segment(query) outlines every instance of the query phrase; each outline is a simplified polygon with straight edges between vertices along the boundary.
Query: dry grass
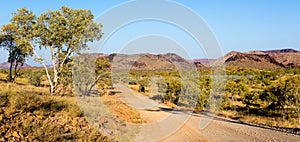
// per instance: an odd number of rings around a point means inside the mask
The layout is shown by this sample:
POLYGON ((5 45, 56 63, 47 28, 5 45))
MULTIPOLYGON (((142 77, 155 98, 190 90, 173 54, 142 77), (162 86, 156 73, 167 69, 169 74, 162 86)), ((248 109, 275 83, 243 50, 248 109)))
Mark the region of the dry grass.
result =
POLYGON ((259 124, 270 126, 280 127, 287 128, 300 128, 299 120, 296 118, 292 118, 288 120, 284 120, 283 118, 279 117, 270 117, 254 115, 247 115, 239 114, 238 112, 234 111, 223 111, 225 110, 218 112, 218 116, 219 115, 229 118, 241 120, 245 122, 259 124))
POLYGON ((7 75, 3 73, 0 73, 0 79, 4 80, 5 79, 7 78, 7 75))
MULTIPOLYGON (((1 73, 0 74, 0 99, 0 141, 66 141, 113 141, 104 135, 88 118, 85 111, 94 109, 85 109, 78 106, 78 101, 75 97, 65 96, 50 96, 49 88, 45 87, 37 87, 30 85, 26 78, 21 78, 16 80, 15 83, 5 83, 6 75, 1 73)), ((115 96, 103 96, 102 100, 113 114, 123 121, 130 123, 141 123, 145 122, 141 117, 139 112, 131 108, 124 103, 123 103, 115 96)), ((137 131, 132 129, 127 132, 123 125, 119 126, 115 126, 120 130, 120 134, 115 133, 106 135, 115 138, 123 139, 126 141, 132 137, 137 131)), ((110 117, 102 118, 106 116, 98 116, 97 119, 100 118, 107 120, 114 119, 110 117)), ((115 122, 116 125, 120 123, 115 122)), ((94 114, 92 113, 87 113, 88 114, 94 114)))
POLYGON ((281 118, 270 117, 254 116, 250 115, 246 115, 241 118, 242 121, 253 123, 266 125, 271 126, 281 127, 288 128, 300 128, 300 123, 299 125, 298 119, 294 118, 292 118, 288 120, 284 120, 281 118))
MULTIPOLYGON (((149 91, 149 87, 145 87, 145 92, 140 92, 138 93, 142 94, 146 96, 150 96, 151 93, 149 91)), ((128 85, 131 89, 137 92, 138 92, 140 85, 128 85)))
MULTIPOLYGON (((145 87, 146 91, 147 92, 138 92, 139 86, 140 85, 128 85, 131 89, 139 93, 149 97, 150 95, 151 97, 151 92, 149 91, 149 87, 145 87)), ((168 101, 164 103, 166 106, 173 108, 184 109, 189 109, 184 107, 179 107, 175 104, 169 101, 168 101)))
MULTIPOLYGON (((0 80, 0 141, 112 141, 91 126, 82 115, 82 114, 74 98, 70 97, 50 96, 48 88, 38 87, 27 85, 26 78, 22 80, 16 80, 16 84, 10 83, 6 83, 0 80)), ((4 75, 0 73, 0 77, 4 77, 4 75)))
POLYGON ((17 81, 17 83, 10 83, 0 82, 0 88, 1 86, 0 91, 2 93, 10 93, 21 94, 19 93, 27 94, 44 95, 49 95, 50 93, 49 94, 49 89, 44 87, 36 87, 31 85, 27 85, 25 84, 19 85, 17 81))
POLYGON ((133 90, 138 91, 139 87, 139 85, 127 85, 133 90))
POLYGON ((145 123, 146 121, 142 119, 142 118, 139 112, 136 110, 132 108, 120 100, 117 96, 118 95, 105 95, 101 97, 101 99, 106 106, 108 107, 109 111, 115 115, 116 116, 123 121, 124 121, 128 123, 136 123, 134 124, 141 123, 145 123))

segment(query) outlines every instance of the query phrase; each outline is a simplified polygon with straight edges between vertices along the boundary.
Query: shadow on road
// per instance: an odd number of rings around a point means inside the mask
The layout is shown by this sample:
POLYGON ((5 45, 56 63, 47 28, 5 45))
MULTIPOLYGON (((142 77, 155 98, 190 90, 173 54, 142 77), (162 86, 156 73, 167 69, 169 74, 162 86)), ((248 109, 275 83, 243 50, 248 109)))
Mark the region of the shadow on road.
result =
POLYGON ((202 112, 200 113, 193 113, 193 116, 198 117, 208 117, 212 118, 212 116, 215 121, 220 121, 230 123, 232 123, 244 125, 255 127, 266 129, 273 130, 281 132, 288 133, 296 135, 300 135, 300 129, 298 128, 290 128, 269 126, 261 124, 256 124, 244 122, 240 120, 236 120, 225 118, 223 118, 219 116, 213 116, 215 115, 209 112, 202 112))
POLYGON ((183 110, 178 110, 171 108, 169 108, 159 107, 159 109, 153 110, 146 110, 149 111, 162 111, 174 114, 188 114, 195 117, 201 117, 214 118, 212 119, 216 121, 220 121, 224 122, 237 124, 250 126, 253 127, 257 127, 259 128, 273 130, 281 132, 288 133, 300 136, 300 129, 298 128, 290 128, 269 126, 261 124, 256 124, 244 122, 240 120, 236 120, 227 118, 222 118, 224 117, 217 116, 210 112, 198 112, 196 113, 191 111, 183 110))

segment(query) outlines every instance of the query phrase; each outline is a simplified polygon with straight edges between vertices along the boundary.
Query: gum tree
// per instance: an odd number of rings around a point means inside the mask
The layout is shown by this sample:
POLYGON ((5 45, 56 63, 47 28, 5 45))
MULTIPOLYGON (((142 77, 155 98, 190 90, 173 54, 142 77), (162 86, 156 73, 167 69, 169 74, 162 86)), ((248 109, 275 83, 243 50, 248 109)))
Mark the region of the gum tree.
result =
POLYGON ((17 25, 15 24, 8 24, 3 26, 2 26, 1 30, 0 39, 0 47, 2 47, 6 50, 8 51, 8 61, 10 65, 9 70, 9 74, 8 81, 13 82, 18 75, 18 67, 23 66, 24 62, 25 62, 26 58, 29 54, 29 52, 23 49, 27 49, 22 46, 17 44, 16 42, 17 42, 15 35, 15 34, 17 30, 17 25), (14 71, 14 76, 13 74, 14 71))
POLYGON ((63 6, 61 9, 53 11, 48 11, 44 13, 37 17, 30 11, 24 8, 19 10, 13 14, 12 23, 18 24, 18 30, 17 34, 19 38, 18 39, 20 45, 29 45, 31 51, 34 53, 36 61, 42 64, 45 69, 50 86, 50 93, 53 95, 57 93, 56 91, 59 85, 59 79, 67 62, 70 61, 72 56, 79 53, 83 50, 87 49, 87 43, 95 40, 99 40, 102 35, 102 30, 101 32, 102 25, 94 22, 93 19, 94 17, 90 10, 77 9, 73 9, 63 6), (50 55, 51 67, 53 70, 53 76, 50 75, 48 68, 46 64, 47 60, 43 58, 38 54, 37 49, 45 49, 50 55))

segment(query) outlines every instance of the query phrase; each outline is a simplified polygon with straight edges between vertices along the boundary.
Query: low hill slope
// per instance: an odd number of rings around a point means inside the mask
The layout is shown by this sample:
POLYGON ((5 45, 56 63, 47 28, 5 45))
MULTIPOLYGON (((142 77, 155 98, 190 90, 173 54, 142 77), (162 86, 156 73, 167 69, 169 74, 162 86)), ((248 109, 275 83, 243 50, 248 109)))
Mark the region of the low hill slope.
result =
POLYGON ((231 56, 225 60, 225 64, 227 65, 234 66, 238 66, 247 68, 260 69, 273 69, 282 68, 286 67, 282 64, 277 62, 274 58, 267 54, 252 54, 238 53, 232 56, 231 56))
POLYGON ((279 49, 281 50, 276 50, 258 51, 260 50, 245 52, 245 53, 233 51, 218 59, 209 64, 213 66, 223 66, 221 65, 238 66, 247 68, 260 69, 266 69, 287 68, 296 68, 300 67, 300 52, 296 50, 292 49, 279 49))
MULTIPOLYGON (((0 68, 5 68, 6 69, 10 67, 10 63, 8 62, 4 62, 0 64, 0 68)), ((29 65, 25 63, 24 63, 22 67, 20 68, 26 68, 31 66, 29 65)))
MULTIPOLYGON (((128 69, 141 70, 175 70, 190 69, 198 67, 204 67, 204 65, 200 63, 196 63, 190 62, 176 54, 172 53, 169 53, 165 54, 156 54, 158 55, 152 54, 135 54, 131 55, 123 54, 114 54, 106 55, 106 56, 112 63, 112 68, 116 70, 124 70, 128 69)), ((98 57, 105 57, 102 55, 98 57)))

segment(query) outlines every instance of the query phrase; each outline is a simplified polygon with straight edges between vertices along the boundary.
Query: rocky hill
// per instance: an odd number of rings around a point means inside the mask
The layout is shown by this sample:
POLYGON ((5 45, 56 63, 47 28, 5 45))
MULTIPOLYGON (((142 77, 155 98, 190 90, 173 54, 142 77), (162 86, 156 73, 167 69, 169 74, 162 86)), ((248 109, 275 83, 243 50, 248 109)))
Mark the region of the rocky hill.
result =
POLYGON ((299 51, 292 49, 280 49, 276 50, 273 50, 261 51, 267 54, 280 53, 295 53, 299 52, 299 51))
POLYGON ((212 66, 220 66, 224 65, 231 66, 238 66, 247 68, 258 69, 266 69, 291 68, 295 68, 300 67, 300 52, 296 50, 292 49, 282 49, 278 50, 274 50, 260 51, 258 50, 246 52, 242 52, 232 51, 220 58, 216 59, 206 59, 208 58, 199 59, 187 60, 174 53, 162 54, 156 54, 158 55, 150 54, 135 54, 131 55, 123 54, 111 54, 107 55, 103 54, 99 54, 98 57, 107 57, 113 64, 113 69, 124 70, 124 69, 147 70, 168 70, 183 69, 200 68, 204 68, 212 66))
MULTIPOLYGON (((296 50, 292 49, 280 49, 278 50, 269 50, 265 51, 257 50, 246 52, 242 52, 232 51, 220 58, 216 59, 209 59, 205 58, 199 59, 187 60, 174 53, 160 54, 130 54, 132 55, 124 54, 93 54, 100 58, 107 57, 113 64, 113 68, 121 70, 127 69, 144 70, 164 70, 185 69, 200 68, 204 68, 212 66, 220 66, 224 65, 233 66, 239 66, 247 68, 260 69, 265 69, 288 68, 300 68, 300 52, 296 50)), ((8 62, 4 62, 0 64, 0 68, 9 68, 10 64, 8 62)), ((27 64, 24 64, 22 68, 31 67, 27 64)))
POLYGON ((290 68, 295 68, 300 67, 300 52, 296 50, 291 49, 287 49, 285 50, 273 50, 265 52, 266 53, 270 55, 272 57, 278 62, 283 64, 285 67, 290 68))
POLYGON ((216 60, 215 59, 203 58, 199 59, 194 59, 190 61, 193 62, 196 64, 196 63, 200 63, 204 65, 210 65, 208 64, 212 62, 216 60))
MULTIPOLYGON (((5 68, 6 69, 10 67, 10 63, 8 62, 4 62, 0 64, 0 68, 5 68)), ((31 66, 29 65, 25 63, 24 63, 22 67, 20 68, 24 68, 29 67, 31 66)))
POLYGON ((276 61, 274 58, 267 54, 252 54, 238 53, 236 54, 231 56, 225 60, 225 64, 231 66, 238 66, 247 68, 262 69, 271 69, 282 68, 286 67, 282 64, 276 61))
POLYGON ((300 67, 300 52, 296 50, 292 49, 280 49, 280 50, 254 51, 245 52, 245 53, 234 51, 230 52, 224 56, 210 63, 210 65, 215 66, 227 65, 230 66, 238 66, 247 68, 260 69, 266 69, 287 68, 296 68, 300 67))
POLYGON ((178 55, 173 53, 161 54, 156 54, 158 55, 152 54, 134 54, 130 55, 124 54, 117 54, 113 53, 115 54, 104 55, 102 54, 97 56, 100 57, 107 57, 112 63, 112 68, 116 70, 126 70, 130 69, 139 70, 177 70, 190 69, 194 69, 197 67, 204 67, 204 65, 198 62, 197 63, 191 62, 188 61, 178 55))

